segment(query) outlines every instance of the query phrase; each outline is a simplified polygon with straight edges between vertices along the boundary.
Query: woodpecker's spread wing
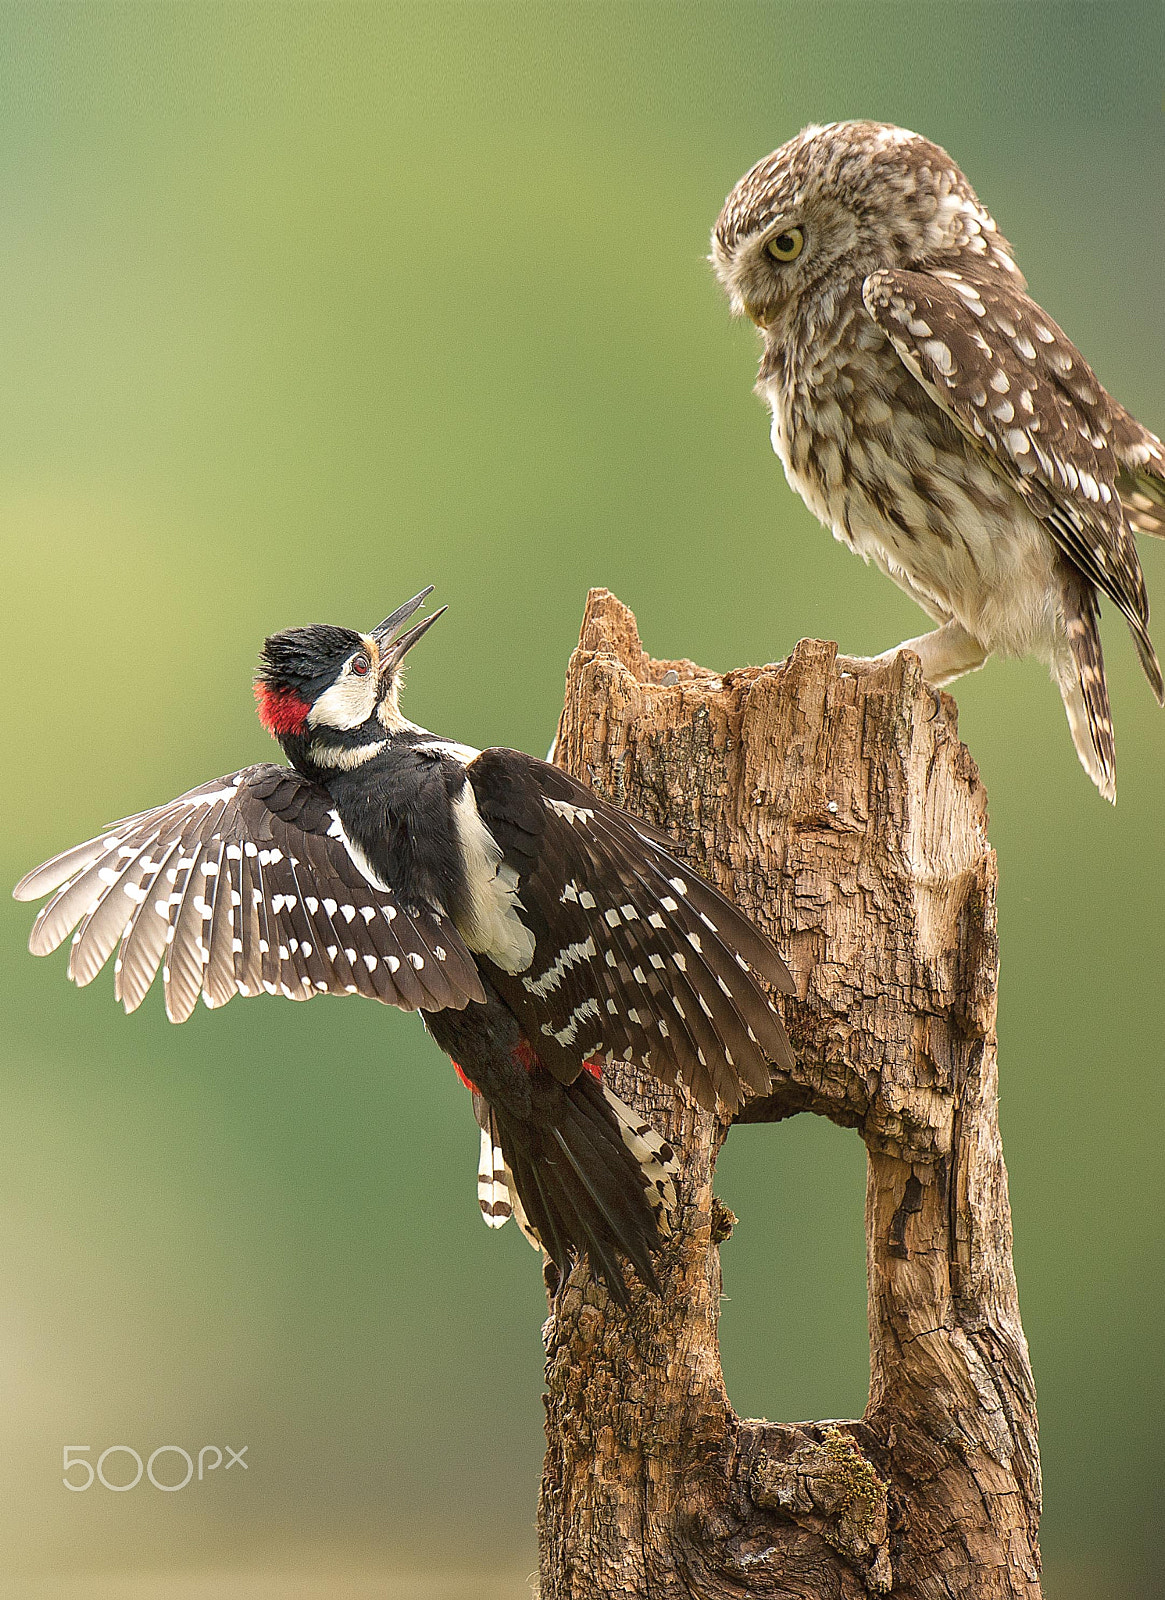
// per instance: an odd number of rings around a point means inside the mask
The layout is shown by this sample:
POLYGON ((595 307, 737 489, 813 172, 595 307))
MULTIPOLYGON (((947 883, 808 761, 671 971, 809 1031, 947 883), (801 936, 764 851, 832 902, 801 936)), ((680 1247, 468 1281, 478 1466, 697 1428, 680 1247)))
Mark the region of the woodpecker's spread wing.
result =
POLYGON ((13 891, 23 901, 53 896, 37 916, 29 943, 34 955, 49 954, 74 930, 68 975, 80 986, 94 979, 119 942, 114 991, 129 1012, 141 1003, 161 964, 167 1013, 174 1022, 188 1018, 201 992, 208 1006, 220 1006, 237 994, 272 993, 303 1000, 319 992, 358 993, 406 1009, 460 1008, 485 998, 476 965, 449 920, 430 909, 406 907, 356 863, 327 791, 288 768, 262 763, 204 784, 169 803, 124 820, 30 872, 13 891))
POLYGON ((549 1069, 571 1080, 589 1059, 636 1060, 665 1082, 682 1081, 709 1110, 720 1100, 734 1111, 747 1086, 763 1094, 770 1088, 770 1061, 787 1070, 794 1060, 786 1032, 762 985, 788 993, 793 981, 775 948, 730 901, 666 851, 657 832, 609 804, 557 768, 518 752, 492 748, 467 767, 479 813, 517 876, 520 914, 535 936, 534 962, 519 974, 491 972, 491 977, 549 1069))
POLYGON ((1149 607, 1128 510, 1119 496, 1129 480, 1128 416, 1107 394, 1084 359, 1058 326, 1019 288, 997 278, 951 271, 926 273, 882 269, 868 276, 863 287, 863 302, 913 376, 1043 522, 1069 561, 1121 610, 1129 624, 1145 672, 1159 701, 1165 704, 1165 683, 1147 630, 1149 607))

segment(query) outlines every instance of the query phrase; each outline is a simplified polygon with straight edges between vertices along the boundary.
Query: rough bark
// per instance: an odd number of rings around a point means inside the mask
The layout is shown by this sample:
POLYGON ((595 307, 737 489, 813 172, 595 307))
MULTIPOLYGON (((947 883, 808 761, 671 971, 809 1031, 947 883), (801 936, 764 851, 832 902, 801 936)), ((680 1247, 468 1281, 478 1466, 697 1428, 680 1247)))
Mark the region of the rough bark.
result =
POLYGON ((1034 1393, 1013 1274, 1007 1185, 997 1121, 995 860, 986 838, 986 794, 957 732, 954 702, 926 688, 912 654, 879 666, 837 658, 834 645, 805 640, 785 663, 717 675, 686 661, 653 661, 643 653, 633 615, 605 590, 592 591, 568 677, 557 759, 610 798, 670 830, 680 853, 752 914, 782 950, 798 988, 783 1009, 798 1061, 769 1098, 747 1104, 739 1120, 774 1122, 806 1110, 858 1131, 869 1151, 866 1213, 871 1380, 869 1406, 861 1421, 787 1425, 737 1418, 724 1388, 718 1352, 719 1245, 733 1221, 713 1197, 713 1171, 728 1125, 639 1074, 616 1071, 616 1092, 642 1105, 683 1154, 682 1216, 663 1259, 663 1300, 639 1292, 629 1318, 577 1267, 557 1292, 546 1327, 548 1444, 539 1507, 542 1600, 763 1596, 842 1600, 887 1593, 913 1600, 1039 1600, 1039 1470, 1034 1393))

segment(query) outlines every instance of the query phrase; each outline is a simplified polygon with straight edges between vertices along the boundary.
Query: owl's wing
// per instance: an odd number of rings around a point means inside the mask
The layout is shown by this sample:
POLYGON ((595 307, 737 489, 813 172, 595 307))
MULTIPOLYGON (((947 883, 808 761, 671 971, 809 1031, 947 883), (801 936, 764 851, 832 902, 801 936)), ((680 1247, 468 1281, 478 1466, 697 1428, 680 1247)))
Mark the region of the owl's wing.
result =
POLYGON ((403 906, 351 848, 328 791, 288 768, 262 763, 204 784, 166 804, 126 819, 28 873, 13 892, 22 901, 52 895, 35 921, 29 944, 33 954, 49 954, 74 930, 68 975, 80 986, 92 981, 119 944, 114 980, 116 996, 130 1012, 140 1004, 162 965, 166 1010, 172 1021, 186 1020, 201 993, 209 1007, 224 1004, 235 995, 277 994, 304 1000, 319 992, 357 993, 406 1009, 458 1009, 485 998, 476 964, 449 921, 431 908, 403 906))
POLYGON ((906 368, 1042 521, 1068 560, 1087 580, 1116 604, 1130 626, 1145 673, 1159 701, 1165 705, 1165 684, 1148 631, 1149 606, 1132 530, 1118 490, 1128 471, 1117 450, 1123 411, 1106 393, 1085 360, 1060 329, 1021 289, 1007 282, 950 271, 923 272, 879 270, 864 280, 863 298, 867 311, 887 336, 906 368))

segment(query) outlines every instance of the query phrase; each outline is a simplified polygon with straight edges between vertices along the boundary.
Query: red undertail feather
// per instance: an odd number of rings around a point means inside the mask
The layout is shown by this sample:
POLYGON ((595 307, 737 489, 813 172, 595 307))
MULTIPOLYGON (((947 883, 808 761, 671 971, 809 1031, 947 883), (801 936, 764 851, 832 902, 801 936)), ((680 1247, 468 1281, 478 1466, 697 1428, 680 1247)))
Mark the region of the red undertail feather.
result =
POLYGON ((454 1060, 453 1064, 455 1072, 457 1076, 465 1087, 474 1095, 480 1095, 480 1091, 478 1087, 466 1074, 458 1063, 454 1060))
MULTIPOLYGON (((543 1065, 534 1048, 527 1040, 521 1038, 511 1053, 515 1062, 529 1072, 535 1071, 543 1065)), ((595 1059, 583 1062, 583 1069, 598 1082, 602 1082, 602 1061, 595 1059)), ((468 1087, 472 1087, 461 1073, 461 1068, 456 1069, 468 1087)))
POLYGON ((520 1039, 511 1052, 513 1060, 528 1072, 533 1072, 541 1066, 538 1056, 532 1046, 524 1039, 520 1039))

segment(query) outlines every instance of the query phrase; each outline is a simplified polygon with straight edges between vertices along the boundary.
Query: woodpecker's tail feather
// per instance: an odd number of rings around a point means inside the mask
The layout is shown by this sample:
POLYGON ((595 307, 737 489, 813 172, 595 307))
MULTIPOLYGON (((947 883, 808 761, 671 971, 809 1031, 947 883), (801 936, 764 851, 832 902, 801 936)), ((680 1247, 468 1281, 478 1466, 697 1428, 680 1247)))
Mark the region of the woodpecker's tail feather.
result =
POLYGON ((512 1173, 503 1154, 495 1115, 488 1101, 474 1088, 473 1093, 474 1110, 481 1132, 478 1172, 478 1200, 484 1222, 488 1227, 496 1229, 504 1225, 512 1216, 521 1231, 533 1248, 540 1249, 541 1245, 530 1225, 518 1194, 512 1173))
POLYGON ((501 1227, 513 1214, 510 1186, 510 1175, 495 1134, 490 1127, 482 1128, 478 1174, 478 1200, 485 1225, 491 1228, 501 1227))
MULTIPOLYGON (((572 1258, 585 1257, 617 1303, 625 1309, 631 1301, 618 1256, 625 1256, 649 1290, 661 1292, 651 1259, 670 1229, 666 1211, 675 1203, 674 1175, 678 1167, 671 1147, 639 1116, 585 1071, 570 1084, 561 1086, 550 1123, 538 1129, 535 1144, 529 1126, 511 1120, 491 1109, 489 1118, 491 1205, 496 1205, 499 1182, 525 1235, 542 1247, 560 1269, 567 1270, 572 1258)), ((482 1203, 483 1214, 491 1225, 498 1225, 482 1203)))
POLYGON ((650 1123, 617 1097, 610 1088, 604 1085, 603 1094, 607 1106, 615 1118, 624 1144, 638 1165, 648 1200, 656 1213, 657 1224, 661 1233, 671 1234, 670 1212, 676 1207, 677 1197, 674 1179, 678 1171, 678 1161, 672 1148, 655 1130, 650 1123))

